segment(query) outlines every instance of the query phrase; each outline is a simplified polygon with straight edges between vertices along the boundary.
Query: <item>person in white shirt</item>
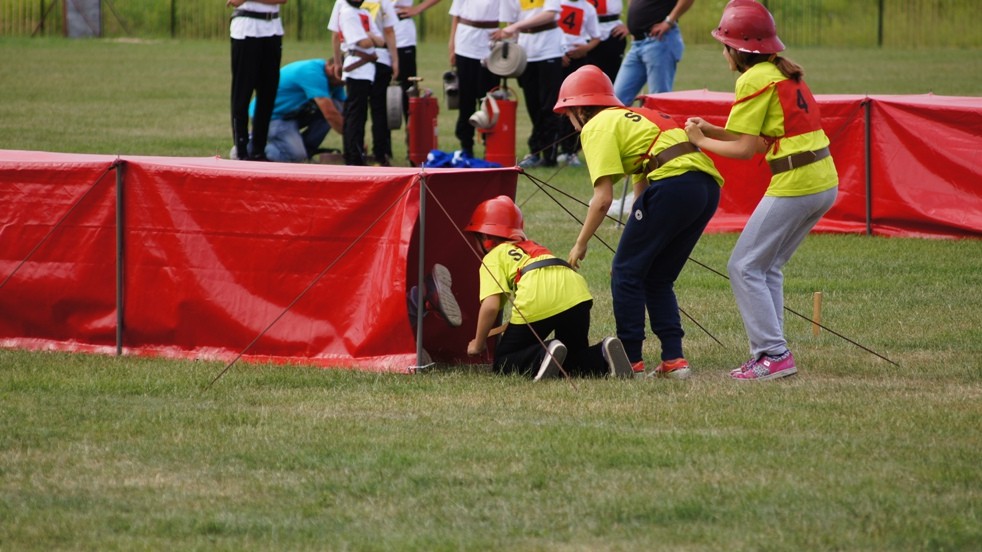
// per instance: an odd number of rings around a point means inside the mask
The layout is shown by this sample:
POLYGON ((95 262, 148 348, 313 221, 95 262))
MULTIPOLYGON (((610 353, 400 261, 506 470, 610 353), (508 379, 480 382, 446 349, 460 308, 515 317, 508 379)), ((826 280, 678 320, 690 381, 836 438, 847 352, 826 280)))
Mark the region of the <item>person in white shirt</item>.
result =
POLYGON ((413 83, 409 79, 417 76, 416 48, 417 44, 417 30, 415 18, 439 2, 441 0, 423 0, 414 6, 414 0, 395 0, 394 5, 398 18, 395 28, 396 47, 399 73, 395 79, 403 91, 403 111, 404 117, 408 122, 408 114, 409 98, 406 92, 413 83))
POLYGON ((362 7, 362 0, 338 0, 337 5, 337 18, 332 20, 328 27, 334 31, 338 54, 343 51, 341 77, 345 83, 347 99, 345 103, 343 140, 343 155, 346 165, 367 165, 364 148, 365 128, 369 105, 369 98, 375 77, 377 56, 376 49, 384 45, 384 40, 372 15, 362 7))
POLYGON ((226 7, 233 7, 230 25, 231 51, 231 116, 233 147, 230 156, 236 159, 266 161, 265 148, 278 85, 282 46, 283 27, 279 12, 279 5, 285 4, 287 0, 226 0, 226 7), (256 107, 253 119, 252 142, 254 150, 250 152, 249 105, 254 91, 256 96, 256 107))
POLYGON ((623 59, 629 33, 627 26, 621 21, 622 7, 622 0, 604 0, 596 3, 600 36, 600 44, 590 51, 587 57, 587 63, 597 66, 614 82, 623 59))
MULTIPOLYGON (((600 42, 600 35, 597 12, 591 0, 562 0, 562 10, 559 20, 559 26, 564 33, 563 79, 588 63, 587 56, 600 42)), ((579 136, 568 119, 562 118, 560 128, 560 153, 556 160, 571 166, 581 166, 577 153, 579 146, 579 136)))
POLYGON ((491 34, 499 28, 499 0, 453 0, 449 12, 451 16, 451 28, 449 44, 450 53, 449 60, 451 67, 456 67, 458 87, 458 114, 455 129, 455 134, 465 155, 474 157, 475 129, 469 122, 470 116, 476 111, 479 100, 499 83, 499 78, 488 70, 482 62, 490 56, 491 34))
POLYGON ((532 130, 528 142, 530 153, 518 164, 524 168, 543 166, 555 166, 561 121, 552 111, 556 101, 563 78, 562 58, 563 54, 563 31, 559 29, 557 22, 561 9, 561 0, 501 0, 499 19, 509 25, 492 33, 493 40, 503 40, 518 37, 518 43, 526 53, 527 64, 524 72, 518 79, 532 124, 532 130))
MULTIPOLYGON (((368 110, 371 114, 372 159, 365 157, 365 164, 371 163, 375 165, 390 166, 392 154, 391 145, 391 132, 388 126, 387 107, 387 86, 399 72, 396 50, 395 28, 397 17, 393 0, 365 0, 356 3, 370 15, 373 33, 381 35, 384 42, 374 48, 375 58, 373 62, 375 69, 368 95, 368 110)), ((332 45, 336 58, 342 55, 341 38, 342 33, 338 33, 339 11, 344 2, 335 2, 327 28, 335 33, 332 38, 332 45)))

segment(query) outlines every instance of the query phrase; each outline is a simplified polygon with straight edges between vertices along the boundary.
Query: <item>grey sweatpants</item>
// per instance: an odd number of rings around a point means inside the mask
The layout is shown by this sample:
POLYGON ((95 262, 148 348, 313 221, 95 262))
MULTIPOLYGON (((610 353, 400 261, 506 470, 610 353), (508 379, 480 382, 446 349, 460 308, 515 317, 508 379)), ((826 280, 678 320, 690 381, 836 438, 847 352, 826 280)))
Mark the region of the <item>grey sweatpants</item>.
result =
POLYGON ((758 204, 737 241, 727 265, 732 290, 748 336, 751 354, 756 358, 763 354, 778 355, 788 349, 783 330, 783 275, 782 268, 818 221, 833 206, 837 193, 837 187, 820 193, 797 197, 764 197, 758 204))

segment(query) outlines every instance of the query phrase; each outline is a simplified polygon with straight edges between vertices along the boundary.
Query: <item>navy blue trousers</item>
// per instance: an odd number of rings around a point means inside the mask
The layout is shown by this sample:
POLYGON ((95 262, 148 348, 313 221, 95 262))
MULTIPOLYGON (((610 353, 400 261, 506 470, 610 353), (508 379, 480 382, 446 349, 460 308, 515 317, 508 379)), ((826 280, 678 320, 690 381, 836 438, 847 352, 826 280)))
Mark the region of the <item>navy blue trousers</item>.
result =
POLYGON ((613 260, 611 283, 613 305, 617 332, 631 361, 642 361, 642 345, 645 338, 645 310, 648 315, 652 331, 661 341, 661 360, 668 360, 683 357, 682 339, 684 335, 673 285, 718 205, 721 189, 712 177, 703 172, 691 171, 683 175, 651 182, 641 196, 636 198, 613 260))

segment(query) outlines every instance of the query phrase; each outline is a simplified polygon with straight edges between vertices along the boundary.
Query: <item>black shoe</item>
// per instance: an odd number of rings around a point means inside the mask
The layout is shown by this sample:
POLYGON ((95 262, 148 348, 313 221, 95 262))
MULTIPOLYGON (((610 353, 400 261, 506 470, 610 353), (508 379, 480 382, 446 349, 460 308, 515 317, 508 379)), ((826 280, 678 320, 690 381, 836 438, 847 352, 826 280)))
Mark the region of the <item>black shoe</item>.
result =
POLYGON ((567 347, 560 341, 554 339, 548 343, 545 354, 541 362, 538 370, 536 374, 533 378, 534 381, 559 377, 562 375, 562 365, 566 358, 567 352, 567 347))

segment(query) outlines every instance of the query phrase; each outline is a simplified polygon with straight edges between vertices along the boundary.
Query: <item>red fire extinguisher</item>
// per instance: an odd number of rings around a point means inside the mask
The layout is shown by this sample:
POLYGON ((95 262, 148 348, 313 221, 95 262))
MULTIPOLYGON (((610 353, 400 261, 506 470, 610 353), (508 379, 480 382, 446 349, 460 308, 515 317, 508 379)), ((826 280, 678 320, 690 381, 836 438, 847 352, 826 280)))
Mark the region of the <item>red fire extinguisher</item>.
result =
POLYGON ((432 90, 420 88, 419 83, 423 78, 412 77, 413 85, 406 91, 409 98, 407 129, 408 155, 410 163, 414 166, 419 166, 425 162, 430 151, 438 148, 438 119, 439 107, 437 98, 433 96, 432 90))
POLYGON ((506 167, 514 166, 516 162, 515 149, 516 131, 515 127, 518 102, 516 94, 505 86, 493 88, 482 101, 481 108, 470 117, 470 122, 484 138, 485 146, 485 160, 498 163, 506 167))

